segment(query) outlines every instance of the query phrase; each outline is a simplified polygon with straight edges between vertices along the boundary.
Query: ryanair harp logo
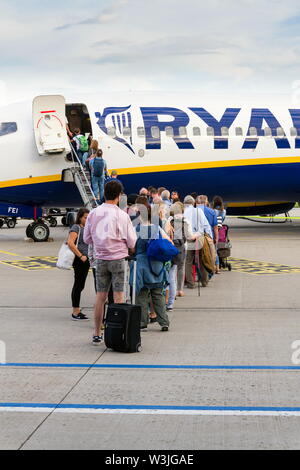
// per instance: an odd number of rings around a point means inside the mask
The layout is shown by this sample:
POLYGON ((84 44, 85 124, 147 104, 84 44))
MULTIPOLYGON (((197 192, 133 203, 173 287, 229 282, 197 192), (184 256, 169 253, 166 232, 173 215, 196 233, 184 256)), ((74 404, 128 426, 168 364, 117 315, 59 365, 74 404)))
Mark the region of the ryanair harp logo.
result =
POLYGON ((128 111, 131 106, 125 107, 109 107, 104 109, 102 114, 98 112, 94 113, 98 119, 97 123, 102 131, 109 136, 108 128, 115 128, 115 134, 110 136, 119 142, 125 145, 130 151, 134 153, 132 145, 132 120, 131 113, 132 112, 128 111))

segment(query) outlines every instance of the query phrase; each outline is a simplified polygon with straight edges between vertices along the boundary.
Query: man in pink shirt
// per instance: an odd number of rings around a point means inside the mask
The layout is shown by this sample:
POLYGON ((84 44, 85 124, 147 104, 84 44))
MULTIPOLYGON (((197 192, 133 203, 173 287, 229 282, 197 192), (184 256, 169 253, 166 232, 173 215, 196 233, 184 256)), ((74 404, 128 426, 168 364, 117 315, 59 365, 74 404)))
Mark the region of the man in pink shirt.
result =
POLYGON ((111 181, 105 185, 104 193, 106 202, 90 212, 84 230, 84 241, 88 244, 93 244, 96 263, 96 277, 97 293, 95 309, 95 334, 93 337, 93 344, 98 345, 103 341, 103 337, 100 333, 101 325, 103 320, 104 308, 111 283, 113 288, 114 298, 114 303, 122 303, 125 301, 124 296, 124 280, 126 264, 125 259, 128 255, 128 250, 132 250, 135 246, 137 237, 132 223, 128 214, 119 208, 118 205, 123 188, 119 182, 115 181, 111 181))

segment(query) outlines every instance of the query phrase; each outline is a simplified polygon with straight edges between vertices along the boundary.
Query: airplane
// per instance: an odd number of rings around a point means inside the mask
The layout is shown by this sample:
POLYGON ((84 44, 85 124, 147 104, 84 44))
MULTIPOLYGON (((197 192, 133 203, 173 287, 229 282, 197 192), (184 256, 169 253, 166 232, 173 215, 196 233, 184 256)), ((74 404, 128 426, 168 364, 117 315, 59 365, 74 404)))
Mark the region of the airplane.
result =
POLYGON ((31 101, 11 104, 0 109, 0 204, 21 206, 19 217, 26 210, 26 218, 35 219, 27 228, 26 235, 37 241, 45 241, 49 235, 49 228, 37 215, 40 208, 59 207, 81 207, 85 201, 83 195, 84 177, 78 178, 81 168, 70 156, 72 152, 67 132, 66 122, 72 132, 76 128, 98 140, 109 169, 116 169, 127 194, 136 193, 140 187, 156 186, 177 190, 182 196, 194 192, 208 195, 209 199, 218 194, 225 200, 228 214, 250 215, 283 213, 292 208, 299 199, 300 151, 300 110, 286 97, 267 98, 263 96, 245 99, 236 95, 231 98, 215 96, 211 97, 193 94, 187 95, 130 92, 80 96, 45 95, 37 96, 31 101))

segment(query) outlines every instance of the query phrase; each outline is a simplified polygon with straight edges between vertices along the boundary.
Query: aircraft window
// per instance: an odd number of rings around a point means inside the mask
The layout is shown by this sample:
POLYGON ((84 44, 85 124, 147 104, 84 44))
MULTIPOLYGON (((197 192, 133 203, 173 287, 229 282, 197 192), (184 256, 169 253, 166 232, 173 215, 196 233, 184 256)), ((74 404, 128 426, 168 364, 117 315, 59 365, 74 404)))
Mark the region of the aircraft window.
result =
POLYGON ((229 135, 229 131, 228 127, 221 127, 221 135, 223 136, 227 136, 229 135))
POLYGON ((210 136, 214 136, 214 128, 210 126, 211 127, 207 127, 207 135, 210 136))
POLYGON ((193 135, 196 136, 200 136, 201 134, 200 128, 198 127, 193 127, 193 135))
POLYGON ((257 136, 257 128, 255 127, 250 127, 249 130, 249 135, 252 136, 257 136))
POLYGON ((235 134, 236 132, 236 136, 242 136, 243 134, 242 128, 240 127, 236 127, 235 134))
POLYGON ((265 137, 269 137, 272 136, 272 131, 270 127, 266 127, 264 130, 264 133, 265 137))
POLYGON ((160 137, 160 133, 159 128, 158 126, 152 126, 151 129, 151 133, 153 138, 158 138, 160 137))
POLYGON ((290 135, 293 137, 296 137, 297 135, 297 129, 295 127, 291 127, 290 131, 290 135))
POLYGON ((179 136, 182 137, 186 137, 187 135, 187 131, 186 127, 180 126, 179 129, 179 136))
POLYGON ((116 131, 115 127, 108 127, 108 136, 113 137, 117 136, 116 135, 116 131))
POLYGON ((17 123, 15 122, 2 122, 0 125, 0 136, 2 136, 17 132, 17 123))
POLYGON ((123 135, 124 137, 128 137, 131 136, 131 129, 128 127, 124 127, 123 131, 123 135))
POLYGON ((174 135, 174 132, 173 127, 169 126, 168 126, 165 128, 166 136, 171 137, 175 136, 174 135))
POLYGON ((285 135, 284 131, 282 127, 278 127, 276 130, 276 133, 278 137, 284 137, 285 135))
POLYGON ((137 129, 137 133, 139 137, 144 137, 145 135, 145 128, 143 127, 138 127, 137 129))

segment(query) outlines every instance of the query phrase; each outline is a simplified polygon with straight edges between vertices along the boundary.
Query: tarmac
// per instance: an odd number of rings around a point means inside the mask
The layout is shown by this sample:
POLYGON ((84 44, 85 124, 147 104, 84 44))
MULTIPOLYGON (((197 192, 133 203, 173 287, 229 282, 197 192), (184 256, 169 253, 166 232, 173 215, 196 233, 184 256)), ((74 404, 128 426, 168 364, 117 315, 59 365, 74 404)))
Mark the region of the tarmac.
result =
POLYGON ((232 247, 232 272, 227 270, 214 277, 206 288, 186 290, 186 297, 176 299, 174 311, 170 313, 171 327, 168 333, 161 332, 157 324, 151 324, 142 337, 143 352, 133 354, 122 354, 92 345, 94 292, 93 279, 90 274, 82 299, 82 305, 91 322, 71 322, 70 294, 73 278, 72 272, 55 269, 55 260, 61 244, 67 235, 67 229, 61 226, 50 230, 54 242, 42 243, 24 242, 26 222, 21 220, 15 229, 1 228, 0 233, 0 363, 0 449, 102 449, 109 450, 300 449, 300 401, 299 397, 300 359, 299 288, 300 278, 300 209, 294 209, 290 215, 299 218, 291 222, 265 224, 228 217, 232 247))

